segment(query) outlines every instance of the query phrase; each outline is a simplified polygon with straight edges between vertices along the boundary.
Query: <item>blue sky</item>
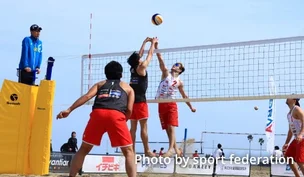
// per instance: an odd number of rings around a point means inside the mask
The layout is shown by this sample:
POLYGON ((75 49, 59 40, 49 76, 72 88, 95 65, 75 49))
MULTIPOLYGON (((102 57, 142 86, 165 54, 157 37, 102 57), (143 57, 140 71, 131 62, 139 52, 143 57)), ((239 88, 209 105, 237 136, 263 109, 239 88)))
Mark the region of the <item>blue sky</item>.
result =
MULTIPOLYGON (((141 1, 137 0, 131 1, 73 1, 69 0, 63 1, 56 0, 38 1, 29 0, 16 3, 18 1, 0 1, 0 20, 2 24, 0 31, 1 41, 0 56, 5 64, 0 64, 0 83, 4 79, 17 80, 15 68, 18 66, 20 55, 22 39, 29 34, 29 26, 35 23, 42 26, 41 38, 44 50, 44 58, 42 74, 38 79, 43 79, 45 71, 47 57, 53 56, 56 60, 53 72, 53 79, 57 82, 54 110, 53 133, 53 148, 58 151, 60 147, 69 138, 71 131, 77 131, 79 141, 88 120, 88 116, 91 110, 91 106, 84 106, 73 112, 68 119, 57 121, 54 116, 61 110, 66 108, 80 96, 81 56, 88 53, 89 39, 89 21, 90 13, 93 13, 92 47, 92 53, 105 53, 138 50, 145 37, 150 36, 157 36, 161 41, 162 48, 167 48, 242 41, 284 37, 304 35, 304 26, 302 22, 304 15, 302 8, 304 3, 299 0, 284 1, 280 0, 236 0, 226 1, 222 0, 204 1, 197 0, 179 1, 170 1, 152 0, 141 1), (154 13, 162 13, 165 22, 160 26, 152 26, 150 19, 154 13)), ((202 130, 212 131, 264 133, 268 107, 268 100, 261 101, 213 102, 192 103, 197 109, 197 113, 192 113, 184 103, 179 103, 180 117, 180 126, 177 130, 177 139, 182 141, 184 128, 188 128, 188 137, 200 140, 202 130), (254 111, 253 106, 258 106, 260 110, 254 111)), ((214 144, 222 143, 224 148, 248 147, 248 142, 246 136, 205 135, 205 146, 210 147, 214 144)), ((149 133, 150 141, 167 141, 165 133, 161 131, 157 114, 157 104, 149 104, 149 110, 151 114, 149 121, 149 133)), ((286 117, 288 109, 284 100, 277 100, 276 133, 286 133, 288 127, 286 117)), ((95 147, 92 153, 106 153, 108 138, 106 134, 103 139, 101 147, 95 147)), ((254 137, 253 148, 259 148, 258 137, 254 137)), ((286 138, 276 138, 276 144, 281 146, 286 138)), ((162 146, 167 147, 167 145, 157 145, 151 144, 151 149, 158 149, 162 146)), ((136 148, 141 151, 143 146, 139 143, 136 148)), ((212 153, 212 149, 205 149, 205 153, 212 153)), ((110 153, 115 151, 108 146, 110 153)))

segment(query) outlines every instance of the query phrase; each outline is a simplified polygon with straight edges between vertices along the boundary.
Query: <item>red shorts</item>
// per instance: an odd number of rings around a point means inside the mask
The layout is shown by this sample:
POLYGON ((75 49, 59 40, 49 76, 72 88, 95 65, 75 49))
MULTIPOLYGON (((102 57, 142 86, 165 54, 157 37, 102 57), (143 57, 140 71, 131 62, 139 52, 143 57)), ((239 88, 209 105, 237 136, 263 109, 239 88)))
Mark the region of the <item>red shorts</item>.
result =
POLYGON ((121 112, 115 110, 105 109, 95 109, 90 113, 90 118, 84 132, 83 137, 83 141, 88 144, 99 146, 103 135, 104 133, 108 133, 109 138, 111 142, 111 146, 114 147, 120 147, 129 146, 133 144, 132 140, 126 121, 126 116, 121 112))
POLYGON ((304 140, 303 140, 300 142, 299 143, 295 140, 293 140, 289 146, 286 152, 285 151, 285 156, 288 157, 292 157, 294 160, 295 161, 299 163, 304 163, 304 140))
POLYGON ((133 108, 132 114, 130 118, 130 120, 138 120, 147 119, 149 117, 148 106, 146 102, 140 102, 138 103, 134 103, 133 108))
POLYGON ((178 111, 177 104, 175 103, 159 103, 158 106, 159 116, 161 124, 163 130, 168 128, 168 124, 169 125, 173 126, 178 127, 178 111))

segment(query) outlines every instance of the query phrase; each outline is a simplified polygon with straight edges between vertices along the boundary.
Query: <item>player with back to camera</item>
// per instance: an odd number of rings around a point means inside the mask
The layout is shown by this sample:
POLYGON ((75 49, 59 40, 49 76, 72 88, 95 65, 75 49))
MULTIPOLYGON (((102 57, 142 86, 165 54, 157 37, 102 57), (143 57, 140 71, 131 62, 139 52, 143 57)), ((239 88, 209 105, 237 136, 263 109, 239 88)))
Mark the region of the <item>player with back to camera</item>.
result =
POLYGON ((141 138, 143 143, 145 155, 151 157, 155 156, 150 150, 148 142, 147 124, 147 120, 149 116, 148 107, 146 100, 146 92, 148 85, 148 77, 147 68, 153 56, 154 49, 155 47, 155 43, 159 40, 156 38, 151 38, 147 37, 144 41, 140 49, 139 53, 134 52, 128 59, 128 64, 131 66, 130 70, 131 74, 130 85, 133 89, 135 94, 135 102, 133 108, 132 114, 130 118, 131 126, 130 130, 133 141, 133 149, 135 153, 136 134, 138 122, 140 123, 141 131, 141 138), (146 60, 142 61, 141 58, 143 55, 146 42, 151 42, 151 45, 147 55, 146 60))
POLYGON ((128 177, 136 177, 136 172, 135 155, 132 146, 133 145, 131 136, 127 124, 126 119, 131 116, 134 102, 134 91, 126 82, 121 81, 123 69, 120 63, 111 60, 105 67, 104 71, 107 79, 99 82, 92 86, 88 92, 73 103, 73 105, 66 110, 61 112, 57 115, 57 119, 65 118, 74 110, 88 101, 95 96, 95 98, 90 115, 90 118, 83 134, 83 141, 80 148, 76 153, 72 161, 70 171, 69 177, 75 177, 78 171, 82 166, 86 155, 90 152, 93 146, 99 146, 104 133, 108 133, 112 148, 113 147, 120 147, 123 154, 126 160, 125 163, 125 167, 128 177))
MULTIPOLYGON (((288 99, 287 98, 286 103, 290 109, 287 115, 287 117, 289 124, 289 128, 287 137, 285 143, 283 147, 283 151, 286 151, 285 156, 286 157, 291 157, 298 165, 304 176, 304 139, 303 141, 304 133, 304 113, 302 109, 300 107, 299 100, 301 99, 288 99), (294 136, 294 138, 290 144, 289 143, 292 137, 293 136, 294 136)), ((296 177, 300 177, 300 174, 297 167, 295 163, 291 163, 293 162, 290 158, 288 162, 293 172, 296 177)))
MULTIPOLYGON (((157 55, 161 72, 162 72, 161 81, 157 90, 156 99, 174 99, 177 91, 178 90, 184 99, 188 98, 184 90, 184 86, 182 81, 179 77, 185 70, 185 69, 182 63, 176 63, 172 66, 171 70, 168 70, 164 63, 163 59, 160 53, 157 53, 157 55)), ((176 144, 175 127, 179 127, 178 118, 178 110, 176 102, 173 101, 169 103, 159 103, 158 108, 159 116, 161 124, 163 130, 165 130, 168 136, 169 142, 169 147, 167 152, 162 156, 166 157, 170 157, 175 151, 178 156, 181 156, 181 153, 176 144)), ((192 106, 190 102, 186 102, 192 112, 196 112, 196 109, 192 106)), ((158 49, 158 41, 155 45, 155 49, 158 49)))

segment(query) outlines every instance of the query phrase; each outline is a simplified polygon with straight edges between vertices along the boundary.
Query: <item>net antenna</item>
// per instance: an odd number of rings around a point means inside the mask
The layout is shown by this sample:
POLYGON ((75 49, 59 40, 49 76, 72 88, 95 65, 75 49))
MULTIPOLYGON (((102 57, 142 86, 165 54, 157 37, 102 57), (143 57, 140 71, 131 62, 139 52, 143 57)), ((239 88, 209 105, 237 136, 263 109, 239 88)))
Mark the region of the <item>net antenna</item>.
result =
MULTIPOLYGON (((158 61, 155 53, 160 52, 169 71, 176 62, 181 62, 185 67, 185 72, 179 75, 184 84, 184 88, 189 98, 184 100, 179 94, 174 100, 176 102, 184 102, 188 101, 195 102, 218 101, 255 100, 281 99, 292 98, 304 98, 304 83, 303 85, 304 69, 303 46, 304 36, 291 37, 240 42, 174 48, 160 49, 155 51, 153 58, 148 68, 148 88, 146 96, 148 103, 171 102, 167 99, 159 100, 155 99, 157 89, 161 79, 161 74, 158 61), (268 86, 270 75, 276 84, 276 94, 271 94, 268 86)), ((127 63, 127 58, 135 51, 112 53, 86 55, 82 55, 82 71, 81 94, 86 93, 91 83, 106 79, 103 70, 104 66, 109 62, 113 60, 120 62, 124 69, 122 81, 129 82, 130 76, 130 67, 127 63)), ((146 50, 143 59, 147 56, 146 50)), ((92 102, 87 103, 92 105, 92 102)))

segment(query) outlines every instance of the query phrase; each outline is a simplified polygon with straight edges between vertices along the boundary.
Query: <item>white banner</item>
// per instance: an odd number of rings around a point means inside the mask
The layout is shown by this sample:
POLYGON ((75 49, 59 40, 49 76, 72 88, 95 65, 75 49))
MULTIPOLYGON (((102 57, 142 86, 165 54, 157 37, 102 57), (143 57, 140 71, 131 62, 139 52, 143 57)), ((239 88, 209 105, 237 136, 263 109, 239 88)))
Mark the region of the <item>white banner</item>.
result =
POLYGON ((103 155, 105 156, 97 155, 87 155, 84 161, 83 167, 83 171, 86 173, 126 173, 125 168, 125 158, 122 156, 111 156, 103 155))
MULTIPOLYGON (((289 176, 294 177, 295 176, 289 165, 285 164, 281 164, 277 163, 275 164, 271 164, 271 175, 276 176, 281 176, 279 177, 286 176, 286 177, 289 176)), ((298 168, 300 175, 301 176, 303 177, 303 175, 299 168, 298 168)))
MULTIPOLYGON (((267 118, 267 122, 265 130, 266 138, 266 149, 268 153, 273 154, 274 149, 275 135, 275 101, 274 99, 270 99, 269 102, 268 114, 267 118)), ((270 95, 274 95, 276 92, 276 90, 274 80, 272 76, 269 79, 269 89, 270 95)))
POLYGON ((139 162, 137 162, 137 172, 142 173, 161 173, 170 174, 174 173, 174 158, 163 158, 154 157, 147 159, 143 159, 139 162))
POLYGON ((216 166, 216 171, 214 172, 218 175, 230 175, 245 176, 249 176, 250 174, 250 164, 248 163, 235 163, 233 160, 229 161, 225 161, 219 160, 216 166))
POLYGON ((176 173, 179 174, 187 174, 192 175, 190 174, 201 175, 211 175, 213 174, 214 164, 209 162, 204 158, 194 158, 192 159, 188 158, 187 160, 187 157, 185 161, 184 159, 183 162, 176 161, 176 173))

